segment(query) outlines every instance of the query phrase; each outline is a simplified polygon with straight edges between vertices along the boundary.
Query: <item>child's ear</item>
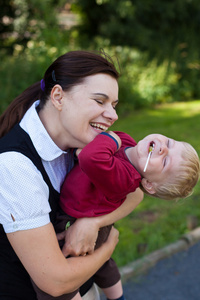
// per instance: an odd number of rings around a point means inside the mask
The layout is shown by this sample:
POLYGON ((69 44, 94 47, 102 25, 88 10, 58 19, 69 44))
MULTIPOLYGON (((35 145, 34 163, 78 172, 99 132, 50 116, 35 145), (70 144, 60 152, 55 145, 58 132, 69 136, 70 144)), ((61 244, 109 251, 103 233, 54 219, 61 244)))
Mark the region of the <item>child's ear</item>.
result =
POLYGON ((149 181, 145 178, 144 177, 141 181, 141 183, 144 189, 150 194, 155 194, 155 192, 156 192, 152 182, 149 181))

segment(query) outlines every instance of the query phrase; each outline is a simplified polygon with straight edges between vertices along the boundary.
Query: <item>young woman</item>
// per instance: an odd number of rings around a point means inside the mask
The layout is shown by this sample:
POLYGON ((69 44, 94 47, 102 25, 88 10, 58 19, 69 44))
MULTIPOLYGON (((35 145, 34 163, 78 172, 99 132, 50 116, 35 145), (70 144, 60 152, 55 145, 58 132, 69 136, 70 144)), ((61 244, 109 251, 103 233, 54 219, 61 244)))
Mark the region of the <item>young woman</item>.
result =
MULTIPOLYGON (((53 226, 56 217, 60 188, 66 175, 73 166, 73 158, 68 148, 82 148, 91 141, 101 132, 109 128, 118 118, 115 108, 118 102, 118 74, 111 60, 103 55, 84 51, 73 51, 65 54, 52 63, 45 73, 43 79, 30 87, 15 99, 0 118, 0 171, 1 175, 0 190, 1 207, 0 212, 0 264, 0 299, 24 299, 35 300, 36 296, 31 284, 30 276, 41 290, 55 297, 72 292, 89 279, 110 257, 118 241, 118 231, 113 227, 106 243, 94 252, 94 247, 99 228, 114 222, 128 214, 143 198, 143 193, 139 190, 129 195, 121 207, 108 215, 94 218, 83 218, 76 221, 66 233, 66 243, 61 253, 53 226), (66 259, 63 255, 72 257, 66 259)), ((87 291, 89 284, 83 290, 87 291)))

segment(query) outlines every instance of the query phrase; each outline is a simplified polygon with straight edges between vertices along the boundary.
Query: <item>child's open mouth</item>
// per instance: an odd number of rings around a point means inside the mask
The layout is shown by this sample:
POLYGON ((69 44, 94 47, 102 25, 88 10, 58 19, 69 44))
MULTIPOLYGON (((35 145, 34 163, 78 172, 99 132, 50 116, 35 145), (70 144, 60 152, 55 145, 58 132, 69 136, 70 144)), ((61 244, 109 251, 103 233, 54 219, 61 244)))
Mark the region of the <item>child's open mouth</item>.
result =
POLYGON ((154 145, 155 145, 153 141, 150 143, 149 149, 149 153, 151 153, 154 149, 154 145))

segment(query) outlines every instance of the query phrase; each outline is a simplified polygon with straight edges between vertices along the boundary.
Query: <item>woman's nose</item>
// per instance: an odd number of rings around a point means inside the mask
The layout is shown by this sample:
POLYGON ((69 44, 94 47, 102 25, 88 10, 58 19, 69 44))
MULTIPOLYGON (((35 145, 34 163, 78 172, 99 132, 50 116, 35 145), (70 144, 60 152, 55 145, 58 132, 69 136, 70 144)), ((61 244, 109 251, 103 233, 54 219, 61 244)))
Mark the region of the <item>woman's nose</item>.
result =
POLYGON ((118 118, 118 116, 116 110, 111 106, 109 107, 108 107, 104 110, 103 115, 104 117, 109 119, 113 121, 114 123, 118 118))

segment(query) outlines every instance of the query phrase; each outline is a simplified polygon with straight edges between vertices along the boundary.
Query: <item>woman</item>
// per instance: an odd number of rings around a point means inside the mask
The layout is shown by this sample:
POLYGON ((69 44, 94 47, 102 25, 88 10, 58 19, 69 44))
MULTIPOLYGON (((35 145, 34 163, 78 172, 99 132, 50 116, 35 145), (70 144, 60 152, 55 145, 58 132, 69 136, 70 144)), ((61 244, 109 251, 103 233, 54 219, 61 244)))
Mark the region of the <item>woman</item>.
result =
POLYGON ((0 118, 0 171, 1 175, 0 192, 1 205, 0 214, 0 265, 1 272, 0 279, 0 299, 36 299, 35 293, 30 282, 29 275, 41 290, 55 297, 63 294, 72 292, 85 282, 109 259, 118 241, 118 231, 113 228, 107 241, 98 249, 93 251, 99 228, 114 222, 128 214, 141 201, 143 196, 140 190, 129 196, 122 206, 109 215, 93 218, 87 218, 79 219, 66 233, 66 242, 62 253, 59 247, 53 225, 56 218, 57 206, 60 188, 67 172, 73 167, 73 158, 68 148, 82 148, 101 132, 109 128, 118 118, 115 108, 118 102, 118 74, 112 62, 103 55, 82 51, 73 51, 65 54, 57 59, 47 70, 42 81, 31 86, 15 99, 0 118), (72 255, 67 259, 63 256, 72 255))

